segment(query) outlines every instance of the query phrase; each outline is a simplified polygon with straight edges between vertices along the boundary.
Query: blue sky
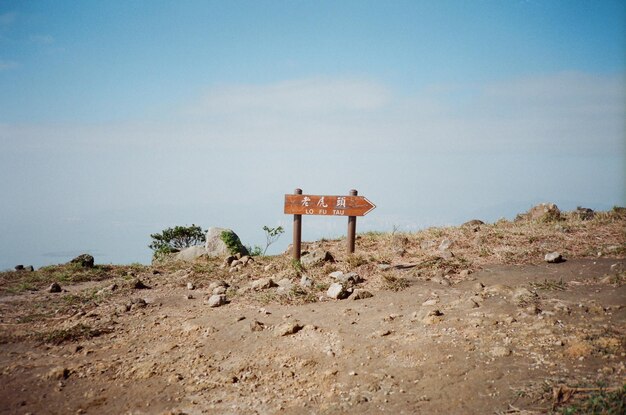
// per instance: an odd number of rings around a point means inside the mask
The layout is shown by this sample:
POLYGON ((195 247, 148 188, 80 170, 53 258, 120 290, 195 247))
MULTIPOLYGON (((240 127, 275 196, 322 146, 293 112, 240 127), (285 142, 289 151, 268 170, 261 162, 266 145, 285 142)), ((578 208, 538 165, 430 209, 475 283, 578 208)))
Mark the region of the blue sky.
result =
MULTIPOLYGON (((290 218, 282 214, 282 195, 298 187, 315 194, 340 194, 356 187, 379 207, 359 222, 359 230, 418 229, 433 225, 457 224, 474 216, 491 221, 513 215, 541 201, 551 201, 568 210, 582 204, 599 210, 626 204, 626 126, 626 6, 620 1, 233 1, 0 1, 0 269, 20 263, 39 265, 60 262, 81 251, 93 252, 99 262, 148 262, 149 234, 180 223, 233 227, 248 245, 263 243, 262 225, 290 225, 290 218)), ((306 217, 304 238, 343 235, 343 219, 306 217)), ((289 238, 285 235, 273 252, 285 248, 289 238)))

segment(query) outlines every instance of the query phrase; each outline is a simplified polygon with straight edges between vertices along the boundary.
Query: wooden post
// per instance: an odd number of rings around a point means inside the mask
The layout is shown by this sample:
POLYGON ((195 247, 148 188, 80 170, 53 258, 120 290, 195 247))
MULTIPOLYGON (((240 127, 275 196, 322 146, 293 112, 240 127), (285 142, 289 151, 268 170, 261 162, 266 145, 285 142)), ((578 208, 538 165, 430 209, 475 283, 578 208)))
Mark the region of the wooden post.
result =
MULTIPOLYGON (((302 215, 298 214, 293 215, 293 241, 292 245, 293 257, 295 260, 299 261, 301 256, 301 237, 302 219, 302 215)), ((294 194, 298 195, 302 195, 302 189, 296 188, 294 194)))
MULTIPOLYGON (((348 254, 351 254, 355 252, 356 225, 356 216, 349 216, 348 219, 347 247, 348 254)), ((352 196, 357 196, 359 191, 353 189, 348 193, 352 196)))

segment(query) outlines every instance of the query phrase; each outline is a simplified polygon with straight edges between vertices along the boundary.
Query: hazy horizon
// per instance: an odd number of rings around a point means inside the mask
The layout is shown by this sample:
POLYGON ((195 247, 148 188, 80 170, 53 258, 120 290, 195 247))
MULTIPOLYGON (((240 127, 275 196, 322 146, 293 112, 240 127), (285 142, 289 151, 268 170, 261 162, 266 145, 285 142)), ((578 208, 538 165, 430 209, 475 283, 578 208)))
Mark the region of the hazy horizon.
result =
MULTIPOLYGON (((345 194, 354 187, 378 207, 358 222, 357 231, 413 231, 431 226, 456 225, 475 218, 492 222, 502 217, 510 219, 540 202, 554 202, 564 211, 581 206, 603 211, 626 203, 626 6, 622 1, 350 1, 340 2, 244 1, 222 2, 188 0, 184 2, 2 1, 0 10, 0 271, 21 264, 38 266, 66 262, 82 252, 92 253, 98 263, 150 262, 149 235, 179 224, 234 228, 246 245, 264 245, 263 225, 284 227, 286 232, 268 253, 282 252, 291 240, 291 216, 283 214, 283 196, 298 187, 311 194, 345 194)), ((345 236, 347 218, 306 216, 303 223, 303 240, 345 236)))

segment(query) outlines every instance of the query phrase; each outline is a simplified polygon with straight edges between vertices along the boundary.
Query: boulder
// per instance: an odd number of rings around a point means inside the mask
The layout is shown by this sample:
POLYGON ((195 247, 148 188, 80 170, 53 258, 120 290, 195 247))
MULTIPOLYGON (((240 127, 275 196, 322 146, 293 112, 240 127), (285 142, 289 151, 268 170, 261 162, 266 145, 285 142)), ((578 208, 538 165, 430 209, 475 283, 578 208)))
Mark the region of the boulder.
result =
POLYGON ((75 258, 70 261, 70 263, 75 264, 80 264, 82 267, 87 268, 93 268, 94 266, 94 257, 88 254, 81 254, 75 258))
POLYGON ((196 245, 198 246, 193 246, 183 249, 174 255, 174 259, 188 262, 192 262, 207 253, 205 246, 196 245))
POLYGON ((205 248, 207 256, 218 257, 223 257, 237 254, 244 255, 250 255, 235 232, 230 229, 212 227, 208 229, 206 236, 205 248), (230 248, 225 241, 225 239, 231 242, 230 248))

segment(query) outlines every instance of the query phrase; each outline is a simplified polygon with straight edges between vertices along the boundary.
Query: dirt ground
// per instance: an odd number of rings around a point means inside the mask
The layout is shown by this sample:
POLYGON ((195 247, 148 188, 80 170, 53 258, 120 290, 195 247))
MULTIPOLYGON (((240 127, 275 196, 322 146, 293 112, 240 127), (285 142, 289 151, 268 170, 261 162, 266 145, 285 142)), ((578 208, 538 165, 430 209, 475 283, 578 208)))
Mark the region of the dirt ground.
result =
MULTIPOLYGON (((62 284, 63 292, 5 290, 0 298, 0 414, 254 414, 276 413, 417 414, 528 414, 557 412, 589 391, 575 388, 622 388, 626 381, 626 308, 624 219, 592 225, 572 222, 559 245, 568 254, 564 263, 545 263, 528 240, 539 232, 533 225, 523 225, 534 232, 523 245, 499 238, 497 244, 488 244, 492 231, 513 235, 521 230, 510 223, 467 229, 428 230, 418 235, 363 235, 356 244, 363 256, 342 256, 343 241, 321 241, 312 246, 335 253, 335 262, 312 265, 304 269, 292 266, 288 255, 258 258, 240 269, 220 268, 221 260, 196 263, 126 267, 91 281, 62 284), (325 295, 332 271, 355 271, 365 280, 354 285, 372 294, 371 298, 334 300, 325 295), (211 308, 207 303, 214 282, 228 281, 227 304, 211 308), (267 275, 283 284, 277 287, 250 286, 267 275), (303 274, 318 284, 308 290, 298 288, 303 274), (574 235, 582 229, 600 239, 581 240, 574 235), (586 245, 593 255, 575 254, 578 244, 586 245), (531 261, 513 248, 521 246, 531 261), (513 254, 499 255, 503 245, 513 254), (138 280, 149 288, 139 289, 138 280)), ((540 224, 540 232, 556 232, 553 224, 540 224)), ((541 233, 539 251, 545 251, 547 238, 541 233)))

